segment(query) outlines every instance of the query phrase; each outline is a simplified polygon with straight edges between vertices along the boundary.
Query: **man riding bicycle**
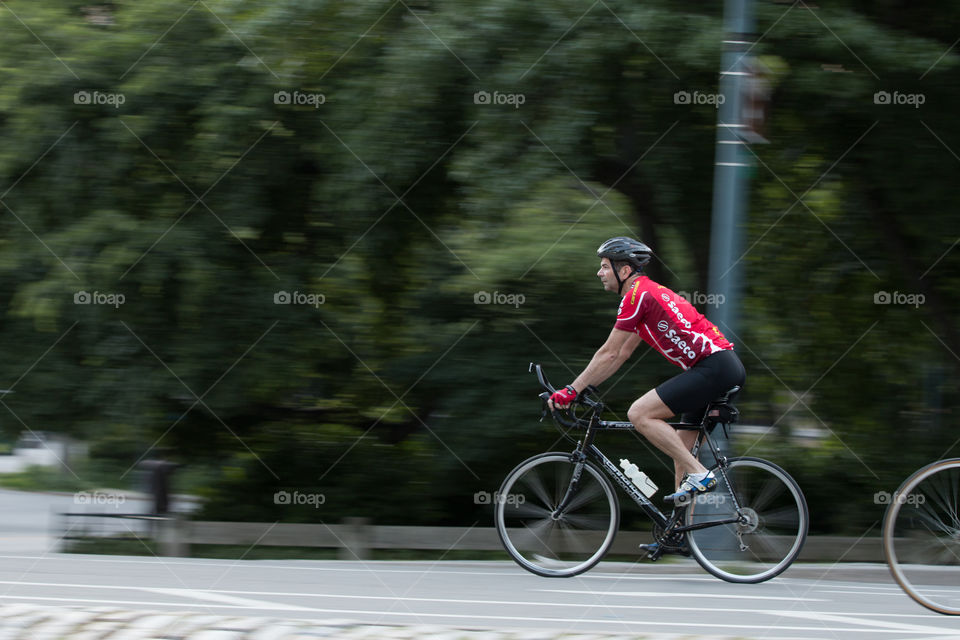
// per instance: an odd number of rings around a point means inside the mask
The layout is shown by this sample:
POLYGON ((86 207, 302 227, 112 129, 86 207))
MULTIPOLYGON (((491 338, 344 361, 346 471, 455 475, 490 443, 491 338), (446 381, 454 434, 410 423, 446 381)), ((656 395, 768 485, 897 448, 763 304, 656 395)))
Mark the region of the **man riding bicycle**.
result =
POLYGON ((643 274, 643 266, 651 260, 652 250, 642 242, 626 237, 615 237, 603 243, 596 252, 601 259, 598 275, 606 291, 615 291, 622 296, 615 325, 607 339, 580 375, 569 385, 553 394, 548 403, 551 409, 568 407, 588 385, 598 385, 615 373, 641 342, 645 341, 668 360, 682 368, 683 372, 645 393, 630 406, 628 418, 638 432, 675 461, 676 491, 664 497, 665 501, 677 504, 696 494, 713 490, 717 484, 716 478, 690 452, 697 435, 695 431, 677 431, 664 420, 675 415, 683 415, 683 422, 697 424, 702 420, 708 403, 735 386, 742 386, 745 379, 744 367, 723 334, 685 299, 643 274))

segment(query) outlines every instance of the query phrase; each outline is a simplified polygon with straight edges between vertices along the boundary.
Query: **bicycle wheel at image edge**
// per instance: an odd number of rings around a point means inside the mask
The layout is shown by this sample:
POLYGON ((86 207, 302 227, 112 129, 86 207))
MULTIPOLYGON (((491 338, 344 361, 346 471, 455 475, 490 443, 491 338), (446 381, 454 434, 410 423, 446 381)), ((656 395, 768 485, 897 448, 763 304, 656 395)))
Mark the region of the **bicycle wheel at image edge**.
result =
POLYGON ((556 508, 568 493, 576 466, 569 453, 549 452, 532 457, 519 464, 504 480, 495 503, 495 526, 505 549, 520 566, 538 575, 548 577, 570 577, 588 570, 599 562, 612 545, 619 523, 619 506, 613 486, 600 469, 590 462, 584 462, 576 490, 569 498, 562 514, 554 515, 556 508))
POLYGON ((715 465, 712 469, 719 484, 712 492, 696 495, 687 507, 685 522, 688 526, 737 516, 735 494, 744 520, 737 523, 713 526, 687 532, 688 545, 693 556, 706 571, 726 581, 740 583, 756 583, 765 581, 782 573, 799 555, 808 531, 809 515, 806 501, 796 481, 779 466, 759 458, 738 457, 729 459, 725 471, 728 482, 715 465), (730 493, 731 484, 736 493, 730 493))
POLYGON ((935 462, 922 468, 909 477, 892 496, 884 518, 882 534, 885 556, 894 579, 911 598, 928 609, 947 615, 960 615, 960 459, 949 459, 935 462))

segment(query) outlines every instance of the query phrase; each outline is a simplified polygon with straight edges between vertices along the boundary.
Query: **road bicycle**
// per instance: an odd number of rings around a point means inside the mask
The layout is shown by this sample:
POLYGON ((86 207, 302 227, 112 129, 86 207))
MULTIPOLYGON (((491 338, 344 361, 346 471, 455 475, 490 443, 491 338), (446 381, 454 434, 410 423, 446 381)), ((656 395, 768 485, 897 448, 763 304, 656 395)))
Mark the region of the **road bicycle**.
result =
POLYGON ((910 597, 927 608, 946 615, 960 615, 960 457, 937 461, 920 469, 907 478, 892 496, 886 495, 889 500, 883 523, 882 538, 886 561, 895 580, 910 597))
MULTIPOLYGON (((735 423, 738 413, 731 400, 740 387, 734 387, 709 405, 701 424, 672 424, 675 428, 699 431, 691 453, 696 457, 705 443, 717 462, 711 468, 719 483, 712 492, 697 495, 674 506, 669 514, 662 513, 648 497, 602 453, 593 440, 600 431, 632 431, 632 423, 601 420, 604 406, 592 385, 583 391, 575 402, 579 415, 573 409, 550 412, 557 425, 583 432, 572 451, 554 451, 536 455, 522 462, 507 475, 497 495, 494 512, 496 529, 507 552, 523 568, 544 577, 571 577, 593 568, 611 548, 620 523, 620 508, 614 484, 620 487, 653 522, 653 538, 660 546, 648 556, 654 561, 667 551, 688 552, 706 571, 723 580, 739 583, 759 583, 781 574, 798 557, 808 530, 808 508, 800 487, 786 471, 771 462, 755 457, 725 457, 710 434, 716 426, 735 423)), ((546 402, 554 391, 539 365, 531 363, 542 388, 543 418, 547 413, 546 402)))

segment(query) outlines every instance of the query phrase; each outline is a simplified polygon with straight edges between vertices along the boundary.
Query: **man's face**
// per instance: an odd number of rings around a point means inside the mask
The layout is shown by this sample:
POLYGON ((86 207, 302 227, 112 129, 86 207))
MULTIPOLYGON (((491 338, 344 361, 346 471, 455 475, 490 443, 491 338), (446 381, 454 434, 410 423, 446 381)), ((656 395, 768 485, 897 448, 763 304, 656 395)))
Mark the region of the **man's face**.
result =
POLYGON ((599 271, 597 273, 605 290, 617 293, 619 286, 612 266, 608 258, 602 258, 599 271))

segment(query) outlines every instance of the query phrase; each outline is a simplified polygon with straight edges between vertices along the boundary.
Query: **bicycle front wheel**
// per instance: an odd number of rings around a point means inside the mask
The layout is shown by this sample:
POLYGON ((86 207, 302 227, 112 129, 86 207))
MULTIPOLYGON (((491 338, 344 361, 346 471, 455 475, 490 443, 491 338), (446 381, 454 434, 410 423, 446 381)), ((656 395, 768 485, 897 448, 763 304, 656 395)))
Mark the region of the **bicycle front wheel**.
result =
POLYGON ((798 483, 779 466, 758 458, 741 457, 729 459, 725 479, 715 465, 712 469, 719 484, 712 492, 696 495, 687 506, 685 522, 688 526, 739 517, 739 522, 707 527, 686 532, 691 553, 705 570, 726 581, 740 583, 759 583, 779 575, 796 559, 806 538, 809 518, 807 505, 798 483))
POLYGON ((614 489, 607 477, 592 462, 583 462, 578 481, 573 482, 578 465, 572 462, 569 453, 551 452, 535 456, 521 463, 504 480, 495 503, 495 526, 505 549, 520 566, 538 575, 548 577, 568 577, 584 572, 597 564, 611 546, 619 524, 619 508, 614 489), (565 499, 566 505, 560 513, 557 509, 565 499))
POLYGON ((883 525, 883 541, 885 556, 893 577, 908 595, 921 605, 943 614, 960 616, 960 495, 960 459, 949 459, 933 463, 919 470, 907 479, 890 499, 883 525))

